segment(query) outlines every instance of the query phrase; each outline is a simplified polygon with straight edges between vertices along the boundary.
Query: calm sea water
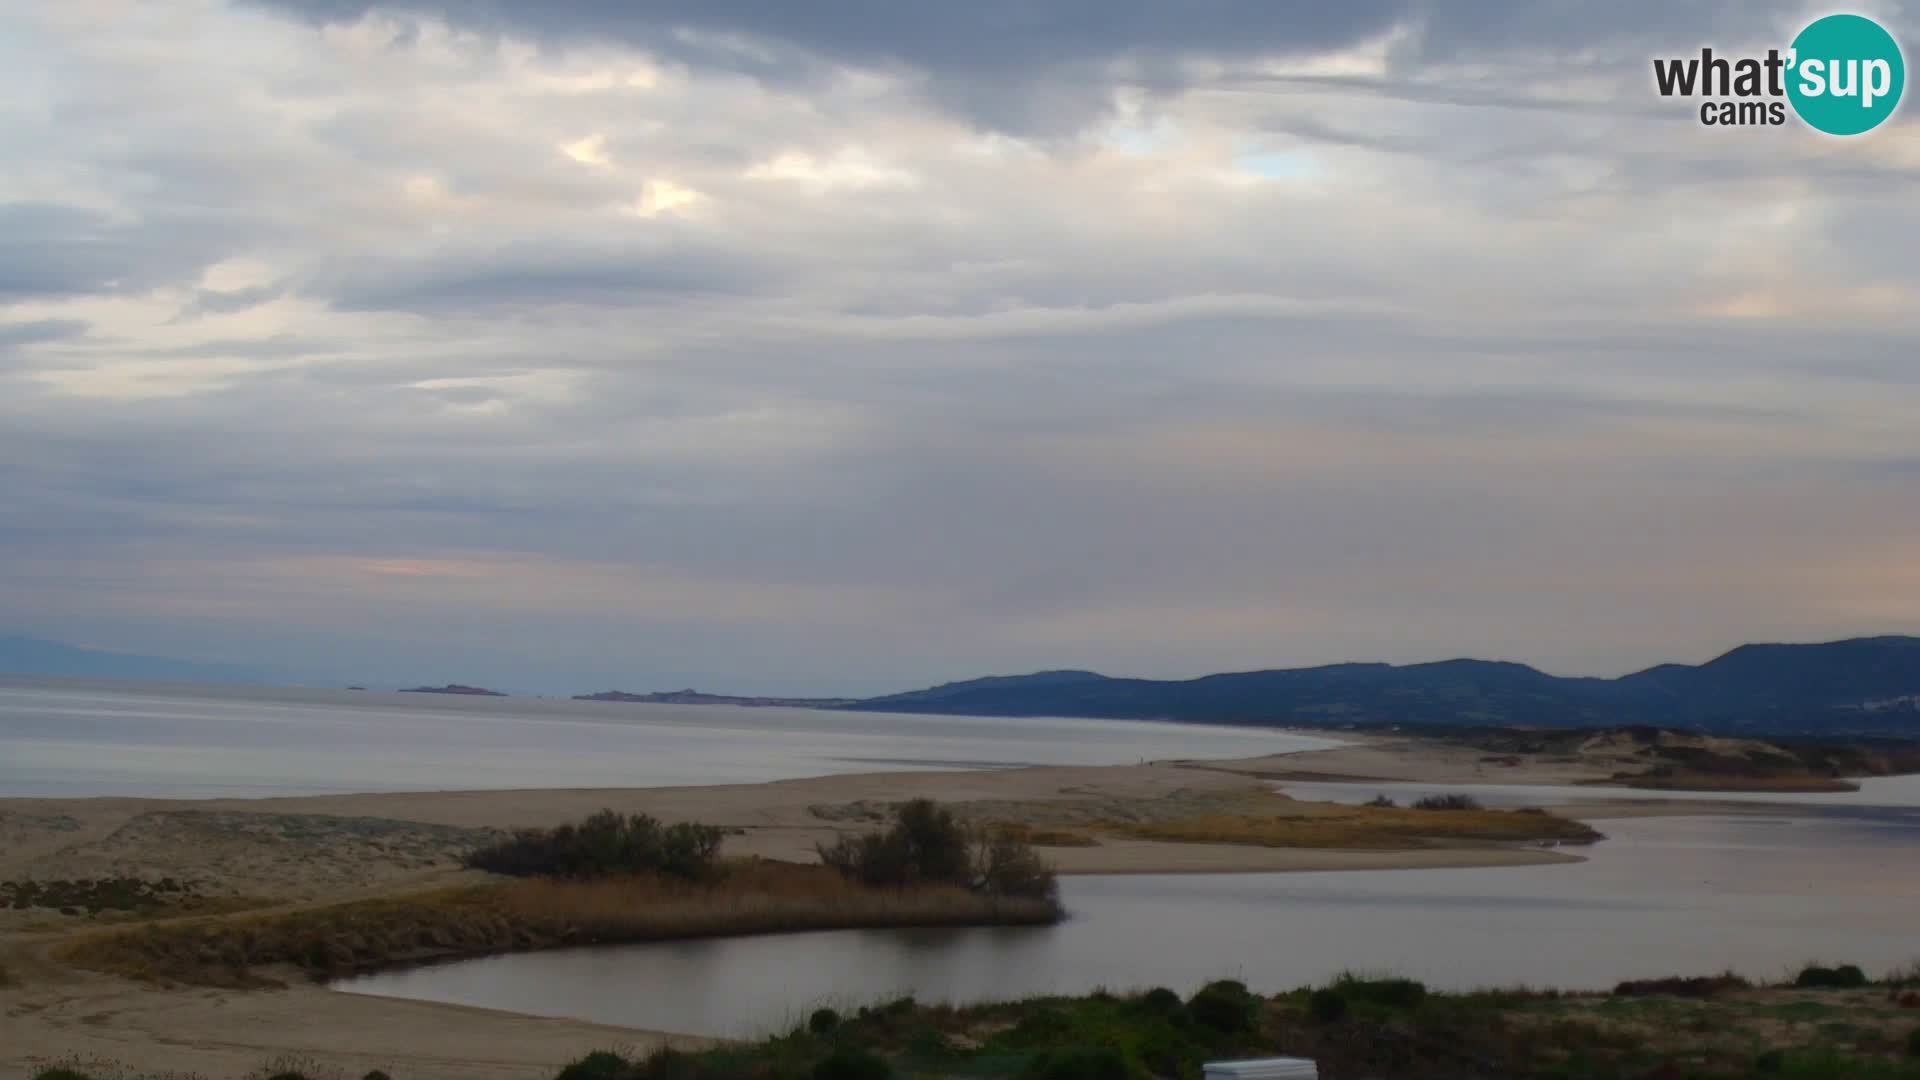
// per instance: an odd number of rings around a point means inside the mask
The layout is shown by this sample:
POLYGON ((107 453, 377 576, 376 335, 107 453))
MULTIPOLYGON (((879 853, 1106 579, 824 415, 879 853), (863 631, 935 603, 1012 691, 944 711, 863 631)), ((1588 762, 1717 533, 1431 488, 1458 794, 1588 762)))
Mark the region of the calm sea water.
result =
POLYGON ((1268 730, 1075 719, 941 717, 775 708, 651 705, 325 690, 143 684, 0 677, 0 797, 116 795, 189 798, 402 790, 647 786, 752 782, 852 772, 1058 764, 1118 764, 1179 757, 1230 758, 1336 745, 1332 740, 1268 730))
POLYGON ((1598 989, 1627 978, 1736 970, 1771 979, 1814 959, 1855 962, 1877 972, 1919 959, 1920 812, 1843 810, 1800 816, 1641 818, 1603 823, 1611 836, 1586 863, 1510 868, 1229 875, 1073 877, 1063 882, 1070 919, 1059 927, 814 933, 500 956, 362 978, 340 985, 349 991, 574 1017, 684 1033, 748 1036, 784 1029, 820 1004, 849 1007, 912 992, 923 1000, 980 1001, 1042 993, 1169 986, 1187 992, 1211 978, 1234 977, 1268 991, 1321 981, 1347 970, 1402 973, 1451 989, 1513 984, 1598 989))

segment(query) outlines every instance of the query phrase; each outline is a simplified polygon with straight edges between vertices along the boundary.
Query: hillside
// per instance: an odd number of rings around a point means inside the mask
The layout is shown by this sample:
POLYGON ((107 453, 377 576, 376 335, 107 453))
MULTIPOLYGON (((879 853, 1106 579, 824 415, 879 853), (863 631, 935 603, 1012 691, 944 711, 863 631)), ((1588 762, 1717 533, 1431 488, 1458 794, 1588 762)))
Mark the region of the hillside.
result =
POLYGON ((1188 680, 1114 678, 1080 670, 977 679, 865 700, 848 707, 876 711, 1028 716, 1046 715, 1160 719, 1237 724, 1617 727, 1639 725, 1757 734, 1826 734, 1920 736, 1920 637, 1889 636, 1807 645, 1744 645, 1700 666, 1666 664, 1615 679, 1559 677, 1520 664, 1466 659, 1411 665, 1359 663, 1214 675, 1188 680))

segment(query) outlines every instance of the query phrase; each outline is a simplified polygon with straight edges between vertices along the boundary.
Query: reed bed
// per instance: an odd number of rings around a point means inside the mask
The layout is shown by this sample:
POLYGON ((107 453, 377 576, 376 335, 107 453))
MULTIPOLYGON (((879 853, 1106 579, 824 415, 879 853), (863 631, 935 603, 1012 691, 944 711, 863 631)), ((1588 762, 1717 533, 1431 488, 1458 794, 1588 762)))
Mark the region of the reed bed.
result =
POLYGON ((1211 814, 1159 821, 1110 823, 1109 830, 1140 839, 1173 842, 1238 844, 1274 847, 1393 850, 1476 842, 1535 842, 1592 843, 1603 836, 1583 823, 1539 811, 1438 810, 1304 803, 1291 803, 1282 814, 1211 814))
POLYGON ((710 884, 646 877, 586 881, 520 880, 291 911, 158 923, 93 935, 68 946, 63 958, 76 965, 154 981, 226 986, 259 985, 289 966, 312 978, 331 978, 416 962, 573 945, 610 944, 809 930, 879 927, 1048 924, 1062 915, 1056 903, 980 895, 957 887, 874 889, 856 885, 824 867, 758 862, 733 866, 710 884))

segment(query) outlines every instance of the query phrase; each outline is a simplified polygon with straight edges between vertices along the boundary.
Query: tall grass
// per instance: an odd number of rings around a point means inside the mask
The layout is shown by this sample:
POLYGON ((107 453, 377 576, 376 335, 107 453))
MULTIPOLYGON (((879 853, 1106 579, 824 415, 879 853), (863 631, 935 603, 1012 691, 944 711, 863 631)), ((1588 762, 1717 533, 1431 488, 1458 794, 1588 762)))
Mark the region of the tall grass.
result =
POLYGON ((823 867, 757 861, 728 867, 712 882, 691 882, 655 876, 582 881, 530 879, 284 912, 155 924, 92 935, 69 946, 63 957, 80 966, 159 981, 214 985, 257 985, 264 980, 260 968, 288 964, 313 977, 332 977, 434 959, 573 945, 624 943, 818 929, 1052 923, 1061 915, 1056 904, 1039 900, 981 895, 962 888, 933 886, 883 890, 862 887, 823 867))
POLYGON ((1392 850, 1468 841, 1516 842, 1551 841, 1583 843, 1599 840, 1602 835, 1583 823, 1541 812, 1462 809, 1434 812, 1407 808, 1300 803, 1284 815, 1216 814, 1149 822, 1112 823, 1109 827, 1137 838, 1161 841, 1240 844, 1277 847, 1377 849, 1392 850))

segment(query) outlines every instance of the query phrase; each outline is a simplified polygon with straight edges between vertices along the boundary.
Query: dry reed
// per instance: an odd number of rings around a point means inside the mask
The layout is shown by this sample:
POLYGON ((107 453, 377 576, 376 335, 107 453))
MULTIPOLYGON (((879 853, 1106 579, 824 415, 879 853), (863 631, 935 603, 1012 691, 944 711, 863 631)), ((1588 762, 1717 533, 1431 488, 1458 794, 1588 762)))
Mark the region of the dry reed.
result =
POLYGON ((587 881, 521 880, 290 911, 160 923, 91 935, 66 948, 64 959, 81 966, 150 980, 215 985, 251 985, 263 981, 259 968, 290 965, 315 978, 332 977, 427 960, 573 945, 625 943, 819 929, 1050 923, 1060 918, 1058 906, 1042 901, 988 897, 957 888, 870 889, 847 881, 824 867, 759 862, 737 865, 713 883, 701 884, 652 877, 587 881))

